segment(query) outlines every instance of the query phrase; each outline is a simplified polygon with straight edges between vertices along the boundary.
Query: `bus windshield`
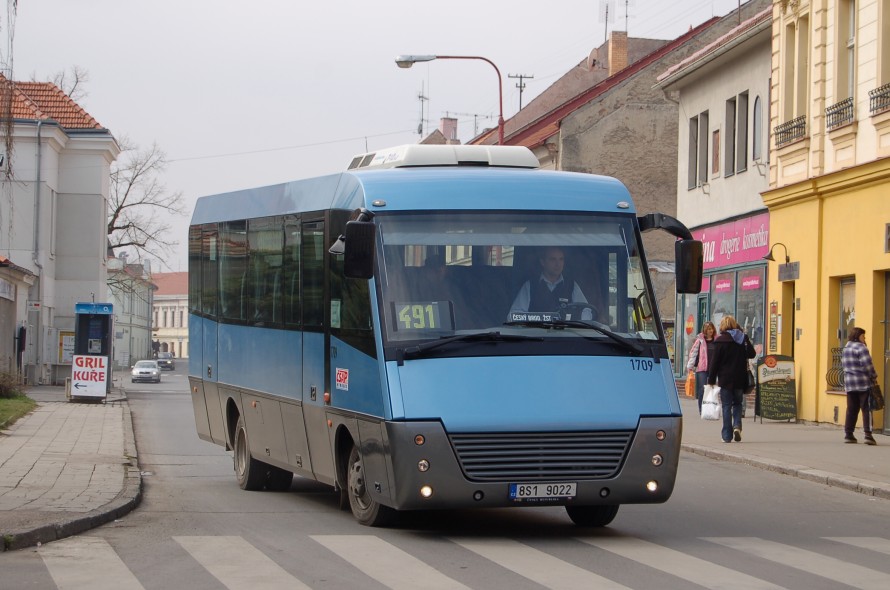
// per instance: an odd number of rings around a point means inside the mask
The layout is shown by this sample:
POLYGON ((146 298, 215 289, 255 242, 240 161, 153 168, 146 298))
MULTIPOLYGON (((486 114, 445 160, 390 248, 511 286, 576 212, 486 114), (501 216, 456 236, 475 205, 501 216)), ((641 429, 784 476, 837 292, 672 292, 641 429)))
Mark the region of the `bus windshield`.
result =
POLYGON ((463 334, 492 333, 566 339, 660 340, 661 332, 632 216, 576 213, 500 212, 428 213, 377 215, 380 255, 378 259, 381 310, 386 340, 394 345, 408 341, 437 340, 463 334))

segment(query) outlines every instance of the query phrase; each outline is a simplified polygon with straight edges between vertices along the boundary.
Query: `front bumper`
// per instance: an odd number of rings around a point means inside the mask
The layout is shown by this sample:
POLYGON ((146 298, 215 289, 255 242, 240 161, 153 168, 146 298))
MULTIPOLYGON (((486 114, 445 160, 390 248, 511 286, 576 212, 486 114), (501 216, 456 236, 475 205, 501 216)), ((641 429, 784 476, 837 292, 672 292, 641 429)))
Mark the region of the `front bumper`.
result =
POLYGON ((380 502, 400 510, 553 505, 574 505, 583 506, 665 502, 673 491, 679 457, 683 418, 676 416, 641 418, 636 429, 630 435, 625 449, 613 472, 601 477, 564 475, 556 480, 544 473, 538 477, 526 475, 508 476, 499 481, 470 477, 462 466, 452 443, 440 422, 387 422, 386 426, 391 452, 391 497, 375 498, 380 502), (577 482, 576 495, 570 499, 517 502, 509 497, 510 483, 555 483, 559 482, 577 482), (419 490, 427 485, 433 493, 425 499, 419 490), (428 471, 420 471, 418 465, 423 459, 429 466, 428 471), (414 442, 419 434, 426 441, 421 446, 414 442), (659 441, 658 432, 664 433, 659 441))

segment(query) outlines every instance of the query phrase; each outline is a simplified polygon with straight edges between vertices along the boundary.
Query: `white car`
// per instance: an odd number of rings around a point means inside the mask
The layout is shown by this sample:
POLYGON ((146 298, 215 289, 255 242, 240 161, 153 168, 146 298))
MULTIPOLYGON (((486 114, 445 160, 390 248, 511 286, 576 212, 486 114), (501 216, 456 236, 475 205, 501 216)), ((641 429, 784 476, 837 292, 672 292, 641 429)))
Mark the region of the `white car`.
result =
POLYGON ((138 362, 132 367, 131 378, 131 382, 143 381, 159 383, 161 382, 161 370, 156 360, 143 360, 138 362))

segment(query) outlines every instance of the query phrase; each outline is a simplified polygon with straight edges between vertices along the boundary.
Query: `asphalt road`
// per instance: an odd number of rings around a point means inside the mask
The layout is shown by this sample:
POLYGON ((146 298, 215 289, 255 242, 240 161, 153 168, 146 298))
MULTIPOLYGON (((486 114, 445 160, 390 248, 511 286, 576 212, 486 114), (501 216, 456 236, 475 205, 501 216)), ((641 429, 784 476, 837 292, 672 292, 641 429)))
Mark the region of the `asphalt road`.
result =
POLYGON ((574 527, 562 508, 544 508, 459 511, 410 515, 392 529, 364 528, 338 507, 337 496, 327 487, 296 477, 288 493, 244 492, 236 486, 230 452, 196 438, 184 364, 172 373, 165 371, 161 384, 126 384, 146 489, 141 506, 128 516, 83 535, 31 549, 0 554, 0 588, 164 589, 279 588, 474 588, 513 590, 528 588, 790 588, 795 589, 886 588, 890 575, 890 502, 740 465, 684 454, 674 495, 665 505, 623 506, 611 527, 593 531, 574 527))

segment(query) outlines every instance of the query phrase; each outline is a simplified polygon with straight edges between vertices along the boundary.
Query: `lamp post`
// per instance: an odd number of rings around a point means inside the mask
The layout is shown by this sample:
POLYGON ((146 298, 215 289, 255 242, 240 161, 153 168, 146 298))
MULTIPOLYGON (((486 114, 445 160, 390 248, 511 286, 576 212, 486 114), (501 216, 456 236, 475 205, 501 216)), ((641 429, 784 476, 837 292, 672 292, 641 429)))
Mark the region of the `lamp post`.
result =
POLYGON ((503 146, 504 138, 504 124, 503 111, 502 82, 501 73, 495 64, 490 60, 484 57, 478 56, 459 56, 437 55, 399 55, 395 60, 397 65, 401 68, 411 68, 415 62, 426 62, 438 59, 473 59, 485 61, 491 65, 496 71, 498 78, 499 107, 498 130, 498 144, 503 146))

